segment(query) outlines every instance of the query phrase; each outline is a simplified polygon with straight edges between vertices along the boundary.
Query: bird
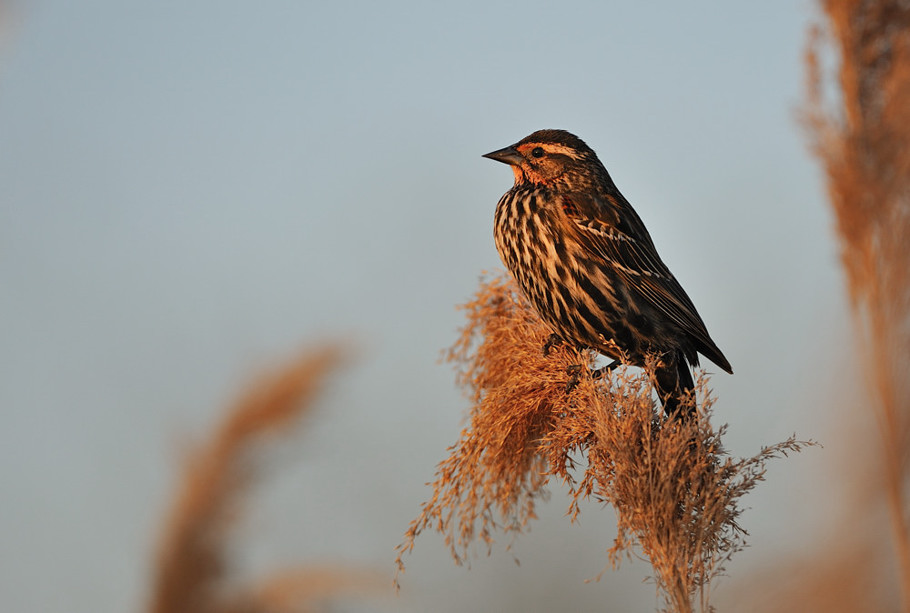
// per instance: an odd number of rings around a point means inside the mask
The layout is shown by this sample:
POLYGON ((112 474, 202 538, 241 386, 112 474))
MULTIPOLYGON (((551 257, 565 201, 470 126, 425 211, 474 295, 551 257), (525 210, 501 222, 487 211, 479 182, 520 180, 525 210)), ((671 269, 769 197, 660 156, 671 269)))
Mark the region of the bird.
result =
POLYGON ((614 361, 598 371, 604 373, 621 364, 646 368, 649 354, 657 357, 656 364, 650 373, 666 416, 690 415, 695 404, 684 400, 695 386, 690 368, 699 364, 699 353, 731 375, 733 368, 709 334, 691 299, 659 256, 648 230, 627 199, 623 196, 594 151, 576 135, 564 130, 547 129, 536 131, 512 145, 482 156, 509 165, 514 174, 514 185, 499 199, 494 216, 494 241, 501 258, 529 302, 553 331, 544 352, 555 342, 565 342, 600 353, 614 361))

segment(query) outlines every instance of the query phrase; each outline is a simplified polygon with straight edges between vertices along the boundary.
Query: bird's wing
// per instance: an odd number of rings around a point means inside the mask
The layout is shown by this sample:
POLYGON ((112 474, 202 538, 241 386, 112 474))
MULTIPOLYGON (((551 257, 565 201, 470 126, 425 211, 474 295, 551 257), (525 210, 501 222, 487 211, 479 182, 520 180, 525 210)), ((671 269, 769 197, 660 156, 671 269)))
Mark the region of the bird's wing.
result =
POLYGON ((642 221, 621 195, 610 198, 610 204, 602 203, 587 194, 573 194, 563 198, 563 210, 570 223, 570 228, 584 247, 610 265, 625 282, 630 291, 635 292, 683 330, 694 340, 698 351, 727 371, 732 372, 729 363, 710 337, 704 324, 690 298, 660 258, 642 221))

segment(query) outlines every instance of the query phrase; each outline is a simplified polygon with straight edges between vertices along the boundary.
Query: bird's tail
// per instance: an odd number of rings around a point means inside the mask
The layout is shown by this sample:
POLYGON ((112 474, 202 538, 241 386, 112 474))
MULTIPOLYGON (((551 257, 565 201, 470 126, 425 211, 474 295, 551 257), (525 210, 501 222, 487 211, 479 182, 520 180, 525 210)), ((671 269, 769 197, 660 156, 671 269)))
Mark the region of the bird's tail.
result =
POLYGON ((669 417, 680 416, 684 418, 692 416, 695 411, 694 403, 682 403, 683 398, 694 389, 694 383, 692 375, 684 356, 681 350, 663 355, 660 365, 654 370, 654 379, 665 413, 669 417))

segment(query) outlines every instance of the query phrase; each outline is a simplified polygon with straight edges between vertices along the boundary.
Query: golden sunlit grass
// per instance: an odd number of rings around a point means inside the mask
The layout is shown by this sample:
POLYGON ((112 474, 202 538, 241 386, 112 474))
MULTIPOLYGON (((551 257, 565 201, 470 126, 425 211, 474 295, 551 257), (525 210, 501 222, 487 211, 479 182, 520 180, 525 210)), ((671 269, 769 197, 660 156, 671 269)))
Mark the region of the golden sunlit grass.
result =
POLYGON ((228 553, 230 533, 245 503, 249 488, 260 474, 259 455, 279 435, 285 433, 311 409, 313 400, 329 374, 340 362, 340 351, 329 346, 307 354, 273 375, 262 379, 229 411, 208 440, 199 444, 187 461, 181 484, 162 538, 149 610, 153 613, 225 613, 263 611, 310 611, 313 603, 344 591, 361 590, 368 586, 375 588, 378 579, 371 573, 341 568, 318 567, 290 570, 265 579, 257 585, 242 584, 232 575, 228 553))
MULTIPOLYGON (((870 395, 862 410, 878 419, 880 464, 871 471, 882 476, 884 498, 890 511, 893 544, 899 561, 905 611, 910 611, 910 527, 908 523, 908 480, 910 476, 910 269, 910 4, 901 0, 822 0, 820 4, 826 20, 812 31, 807 55, 809 94, 804 116, 813 148, 825 171, 829 200, 833 211, 844 270, 870 395), (826 98, 825 51, 833 50, 839 62, 836 99, 826 98)), ((875 499, 864 504, 874 507, 875 499)))
POLYGON ((396 561, 403 572, 402 556, 413 549, 415 537, 427 528, 441 532, 456 562, 463 562, 476 541, 490 547, 497 531, 515 536, 527 528, 551 476, 568 483, 571 494, 569 508, 572 519, 578 515, 580 499, 588 497, 611 504, 617 513, 618 534, 608 555, 615 567, 625 555, 642 554, 653 566, 655 583, 668 608, 675 611, 709 610, 710 581, 723 571, 723 563, 744 545, 745 532, 739 525, 740 499, 763 478, 766 461, 807 445, 792 438, 745 460, 732 460, 721 449, 722 428, 715 431, 710 424, 712 399, 707 395, 705 378, 700 376, 698 417, 671 421, 655 408, 649 377, 636 369, 622 369, 610 379, 597 381, 585 375, 567 392, 568 369, 579 366, 590 372, 596 356, 562 344, 544 355, 542 350, 551 332, 505 276, 483 282, 474 300, 465 306, 468 323, 447 357, 458 366, 458 380, 471 394, 470 423, 447 459, 439 465, 431 498, 409 528, 396 561))

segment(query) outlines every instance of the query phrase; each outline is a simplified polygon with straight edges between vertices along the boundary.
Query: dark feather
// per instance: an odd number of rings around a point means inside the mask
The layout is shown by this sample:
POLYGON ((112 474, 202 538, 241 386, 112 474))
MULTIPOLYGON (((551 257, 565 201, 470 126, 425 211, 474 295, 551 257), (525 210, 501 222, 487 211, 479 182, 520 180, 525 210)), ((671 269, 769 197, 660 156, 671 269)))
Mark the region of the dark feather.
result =
MULTIPOLYGON (((691 300, 682 287, 659 257, 648 232, 638 216, 621 195, 613 196, 607 205, 589 193, 572 193, 568 197, 573 206, 563 208, 579 242, 590 252, 604 259, 606 263, 611 264, 629 288, 665 315, 691 338, 699 352, 726 371, 732 374, 732 369, 728 361, 710 337, 704 323, 691 300)), ((686 356, 692 364, 697 364, 697 356, 686 356)))

